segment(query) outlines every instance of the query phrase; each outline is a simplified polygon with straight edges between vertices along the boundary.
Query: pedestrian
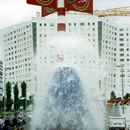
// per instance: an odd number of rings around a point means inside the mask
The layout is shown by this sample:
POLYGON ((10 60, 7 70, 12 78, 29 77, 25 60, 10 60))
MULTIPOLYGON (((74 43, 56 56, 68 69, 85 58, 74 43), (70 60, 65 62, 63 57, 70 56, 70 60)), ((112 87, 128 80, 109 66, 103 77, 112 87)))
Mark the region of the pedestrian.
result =
POLYGON ((20 130, 24 130, 24 128, 22 126, 20 130))
POLYGON ((11 128, 11 123, 8 115, 5 120, 3 130, 10 130, 11 128))
POLYGON ((15 126, 14 125, 13 130, 17 130, 17 127, 15 126))
POLYGON ((14 113, 14 118, 13 118, 12 123, 13 129, 15 125, 17 128, 17 112, 14 113))
POLYGON ((3 123, 4 123, 2 119, 2 116, 0 114, 0 130, 4 129, 3 128, 3 123))

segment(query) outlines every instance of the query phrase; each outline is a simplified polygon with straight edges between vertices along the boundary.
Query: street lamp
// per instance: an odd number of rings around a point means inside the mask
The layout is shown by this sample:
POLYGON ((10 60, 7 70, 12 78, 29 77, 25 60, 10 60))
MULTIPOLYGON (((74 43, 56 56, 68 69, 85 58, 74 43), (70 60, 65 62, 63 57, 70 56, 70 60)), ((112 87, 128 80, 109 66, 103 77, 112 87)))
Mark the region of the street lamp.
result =
POLYGON ((122 110, 124 115, 124 90, 123 77, 123 72, 124 68, 123 70, 124 65, 122 64, 123 65, 118 65, 115 67, 120 67, 121 69, 121 77, 122 89, 122 99, 123 103, 122 101, 123 105, 123 107, 122 110))

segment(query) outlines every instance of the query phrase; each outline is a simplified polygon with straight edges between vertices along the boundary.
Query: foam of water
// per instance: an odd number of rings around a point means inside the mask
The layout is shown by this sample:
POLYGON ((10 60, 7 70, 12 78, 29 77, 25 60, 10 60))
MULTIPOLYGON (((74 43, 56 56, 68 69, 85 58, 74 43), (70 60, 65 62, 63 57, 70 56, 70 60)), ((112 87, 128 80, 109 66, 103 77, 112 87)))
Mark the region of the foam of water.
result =
MULTIPOLYGON (((77 65, 71 64, 71 60, 67 60, 60 64, 54 64, 40 65, 38 73, 38 84, 38 88, 35 96, 35 98, 36 96, 32 122, 32 130, 40 129, 38 130, 55 130, 59 129, 59 130, 63 129, 72 130, 105 130, 104 125, 104 117, 103 113, 100 109, 96 101, 95 102, 95 97, 97 97, 97 91, 92 93, 89 88, 90 87, 87 81, 87 77, 90 77, 86 74, 84 74, 83 70, 77 65)), ((83 39, 78 39, 78 41, 75 37, 67 38, 60 37, 60 41, 57 37, 51 41, 51 38, 49 44, 50 44, 52 48, 53 48, 52 45, 57 47, 60 50, 53 49, 53 54, 61 52, 60 53, 64 54, 66 58, 70 53, 67 52, 71 51, 69 52, 75 51, 74 53, 78 55, 80 55, 80 53, 84 55, 86 53, 85 46, 83 39)), ((47 51, 51 51, 48 49, 46 49, 43 55, 49 55, 47 51)), ((50 60, 49 58, 48 61, 50 60)))

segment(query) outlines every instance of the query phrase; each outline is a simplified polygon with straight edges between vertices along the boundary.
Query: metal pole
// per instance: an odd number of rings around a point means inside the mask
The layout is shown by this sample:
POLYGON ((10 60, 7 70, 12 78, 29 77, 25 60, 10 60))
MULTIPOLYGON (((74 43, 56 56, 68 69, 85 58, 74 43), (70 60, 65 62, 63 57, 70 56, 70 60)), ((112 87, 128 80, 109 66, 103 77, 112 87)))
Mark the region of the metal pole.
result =
POLYGON ((125 111, 124 110, 124 88, 123 77, 124 75, 123 74, 124 68, 123 70, 124 65, 122 64, 123 65, 119 65, 115 67, 120 67, 121 69, 121 77, 122 89, 122 109, 123 115, 125 111))
POLYGON ((123 81, 123 75, 124 77, 123 72, 123 65, 121 65, 121 69, 122 75, 121 74, 122 80, 122 100, 123 100, 122 104, 123 102, 122 106, 123 108, 122 109, 124 115, 124 88, 123 84, 124 86, 123 81))
POLYGON ((5 109, 6 105, 5 92, 6 80, 6 73, 5 75, 6 71, 6 68, 4 68, 4 87, 3 85, 4 89, 3 87, 4 93, 4 120, 5 118, 5 109))
POLYGON ((25 116, 27 112, 27 95, 25 98, 25 116))

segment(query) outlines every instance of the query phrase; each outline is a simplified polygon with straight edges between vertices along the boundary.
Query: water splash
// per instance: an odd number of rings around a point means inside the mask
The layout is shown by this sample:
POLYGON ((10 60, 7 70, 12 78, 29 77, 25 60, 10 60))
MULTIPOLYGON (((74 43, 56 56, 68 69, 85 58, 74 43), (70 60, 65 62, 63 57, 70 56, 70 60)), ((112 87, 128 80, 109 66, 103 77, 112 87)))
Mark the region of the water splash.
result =
POLYGON ((89 102, 86 97, 84 92, 83 91, 83 87, 80 79, 78 74, 77 73, 73 68, 67 67, 61 67, 63 68, 58 68, 55 72, 52 80, 53 84, 52 85, 48 91, 46 97, 46 102, 44 102, 44 106, 41 105, 40 107, 42 107, 42 111, 39 117, 39 124, 37 124, 35 129, 39 128, 41 130, 55 130, 59 129, 76 130, 94 130, 100 127, 100 130, 102 129, 101 126, 98 126, 96 125, 92 115, 91 114, 91 110, 88 106, 89 102))
POLYGON ((40 49, 43 51, 39 51, 39 57, 43 57, 43 61, 38 60, 38 80, 37 84, 38 88, 35 97, 36 97, 35 102, 33 117, 31 125, 31 130, 59 130, 63 129, 72 130, 105 130, 103 112, 99 108, 98 104, 95 100, 95 96, 98 92, 94 86, 94 91, 90 91, 90 89, 93 85, 97 86, 98 81, 96 81, 97 77, 97 65, 94 61, 93 72, 89 69, 87 65, 91 58, 91 54, 96 53, 92 56, 96 59, 97 53, 96 49, 92 48, 92 50, 88 49, 89 44, 84 44, 85 42, 84 38, 64 36, 59 37, 55 37, 54 39, 47 41, 48 45, 40 49), (57 54, 63 55, 64 60, 57 62, 57 54), (83 63, 80 64, 81 58, 83 63), (85 58, 84 60, 84 56, 86 56, 85 58))

